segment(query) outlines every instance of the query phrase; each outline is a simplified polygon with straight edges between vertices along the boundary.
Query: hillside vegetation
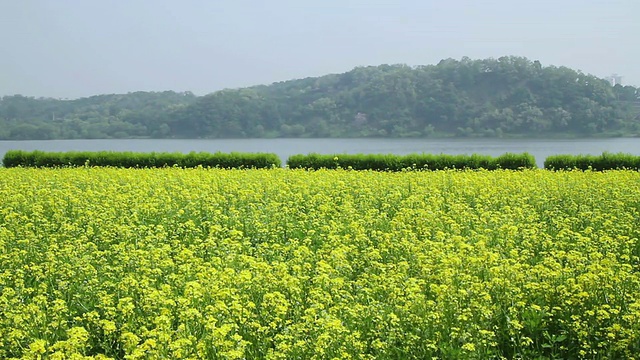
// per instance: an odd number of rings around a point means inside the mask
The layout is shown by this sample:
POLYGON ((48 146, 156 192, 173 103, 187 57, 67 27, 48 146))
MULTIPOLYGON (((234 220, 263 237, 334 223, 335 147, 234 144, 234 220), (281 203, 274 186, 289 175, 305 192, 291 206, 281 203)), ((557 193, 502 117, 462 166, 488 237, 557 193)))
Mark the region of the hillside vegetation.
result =
POLYGON ((386 65, 355 68, 349 72, 238 89, 227 89, 200 97, 188 93, 165 92, 155 93, 137 92, 124 95, 103 95, 74 100, 38 99, 21 96, 7 96, 0 100, 0 139, 173 137, 188 138, 295 137, 420 137, 443 136, 611 136, 634 135, 640 133, 640 90, 632 86, 611 85, 605 80, 564 67, 548 66, 520 57, 502 57, 498 59, 472 60, 468 58, 443 60, 436 65, 411 67, 406 65, 386 65))

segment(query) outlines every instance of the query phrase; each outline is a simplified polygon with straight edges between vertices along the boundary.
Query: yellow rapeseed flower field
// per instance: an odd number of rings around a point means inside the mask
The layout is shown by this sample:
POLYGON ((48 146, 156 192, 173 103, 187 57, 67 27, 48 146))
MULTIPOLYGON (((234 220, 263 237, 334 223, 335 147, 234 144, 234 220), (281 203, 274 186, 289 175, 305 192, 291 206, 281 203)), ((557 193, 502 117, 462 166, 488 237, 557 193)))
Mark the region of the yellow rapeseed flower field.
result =
POLYGON ((123 169, 85 167, 73 169, 0 169, 0 358, 53 359, 111 358, 118 359, 361 359, 640 358, 640 173, 628 171, 595 172, 501 171, 378 172, 285 170, 123 169))

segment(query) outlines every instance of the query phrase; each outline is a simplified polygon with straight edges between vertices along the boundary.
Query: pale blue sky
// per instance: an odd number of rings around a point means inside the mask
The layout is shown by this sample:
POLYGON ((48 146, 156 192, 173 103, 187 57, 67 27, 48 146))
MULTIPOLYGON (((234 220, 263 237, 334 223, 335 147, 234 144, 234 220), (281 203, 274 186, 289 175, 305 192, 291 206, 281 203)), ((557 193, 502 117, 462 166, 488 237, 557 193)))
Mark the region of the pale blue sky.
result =
POLYGON ((356 66, 402 63, 412 65, 434 64, 444 58, 481 58, 515 55, 541 61, 545 65, 563 65, 602 77, 615 73, 622 75, 624 83, 640 86, 640 0, 473 0, 423 1, 327 0, 310 2, 287 0, 254 1, 244 0, 213 1, 195 0, 0 0, 0 95, 20 94, 39 97, 74 98, 106 93, 123 93, 135 91, 192 91, 200 96, 217 90, 348 71, 356 66))

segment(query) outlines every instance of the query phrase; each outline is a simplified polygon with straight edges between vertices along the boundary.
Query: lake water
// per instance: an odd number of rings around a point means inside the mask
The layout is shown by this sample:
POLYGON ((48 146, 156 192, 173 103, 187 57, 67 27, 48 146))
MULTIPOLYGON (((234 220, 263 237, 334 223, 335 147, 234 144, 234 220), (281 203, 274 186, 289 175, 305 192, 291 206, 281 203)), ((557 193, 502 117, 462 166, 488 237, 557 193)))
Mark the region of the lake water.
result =
POLYGON ((329 154, 338 153, 388 153, 399 154, 418 153, 471 154, 475 153, 495 156, 510 152, 528 152, 535 156, 538 166, 542 167, 546 156, 558 154, 591 154, 598 155, 606 151, 631 153, 640 156, 640 138, 615 138, 605 139, 542 140, 538 139, 214 139, 208 140, 168 139, 140 139, 124 140, 118 139, 96 140, 54 140, 32 141, 0 141, 0 160, 8 150, 76 151, 94 151, 177 152, 230 152, 234 151, 247 152, 270 152, 278 154, 284 164, 289 156, 296 154, 319 153, 329 154))

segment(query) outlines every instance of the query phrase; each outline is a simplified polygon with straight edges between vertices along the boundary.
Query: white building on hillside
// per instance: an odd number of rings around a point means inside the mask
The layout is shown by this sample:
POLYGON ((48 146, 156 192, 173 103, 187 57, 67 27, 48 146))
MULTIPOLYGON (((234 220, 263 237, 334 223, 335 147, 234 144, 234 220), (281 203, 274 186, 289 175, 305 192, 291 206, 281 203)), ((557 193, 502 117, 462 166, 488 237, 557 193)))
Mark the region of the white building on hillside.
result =
POLYGON ((620 76, 617 74, 612 74, 611 76, 604 78, 607 80, 611 83, 612 86, 614 86, 617 84, 623 85, 622 84, 622 76, 620 76))

